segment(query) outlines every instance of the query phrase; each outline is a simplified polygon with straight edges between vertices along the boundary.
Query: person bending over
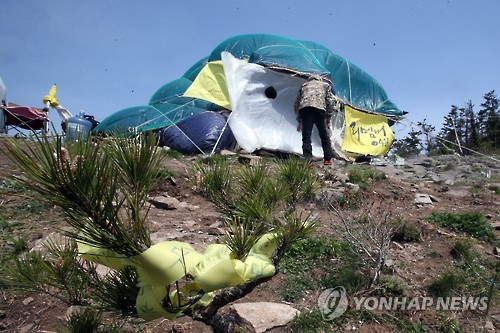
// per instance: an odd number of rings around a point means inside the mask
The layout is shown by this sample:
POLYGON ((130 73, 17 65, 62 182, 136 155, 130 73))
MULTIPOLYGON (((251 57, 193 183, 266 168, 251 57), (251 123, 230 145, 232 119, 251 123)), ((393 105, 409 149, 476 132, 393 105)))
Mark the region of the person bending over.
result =
POLYGON ((336 98, 332 92, 333 88, 318 75, 311 75, 308 79, 302 86, 295 102, 295 113, 298 124, 297 131, 302 131, 302 148, 304 158, 312 158, 312 153, 311 136, 314 124, 317 127, 321 141, 324 158, 324 165, 331 165, 333 154, 331 142, 329 134, 329 129, 332 115, 336 108, 336 98))

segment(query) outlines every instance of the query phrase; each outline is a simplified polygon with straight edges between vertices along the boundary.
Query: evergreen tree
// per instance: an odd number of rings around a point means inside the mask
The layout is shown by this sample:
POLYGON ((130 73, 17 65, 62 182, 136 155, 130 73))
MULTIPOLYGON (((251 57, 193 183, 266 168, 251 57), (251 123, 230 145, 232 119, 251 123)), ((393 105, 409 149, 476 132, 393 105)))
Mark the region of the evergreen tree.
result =
POLYGON ((483 97, 485 100, 481 105, 482 109, 479 111, 481 122, 481 137, 483 142, 483 146, 490 147, 495 150, 500 149, 500 124, 499 105, 499 101, 494 92, 496 92, 493 90, 484 95, 483 97))
POLYGON ((415 130, 412 126, 411 130, 406 137, 395 141, 392 146, 391 149, 393 153, 403 157, 410 157, 417 156, 421 153, 422 149, 422 143, 420 137, 421 131, 415 130))
POLYGON ((466 123, 466 129, 467 135, 465 139, 466 146, 470 149, 474 150, 478 148, 479 144, 479 138, 477 125, 476 118, 474 111, 474 106, 471 100, 469 101, 464 109, 464 116, 466 123))
POLYGON ((459 117, 458 108, 456 105, 452 105, 450 111, 447 116, 444 117, 444 122, 438 137, 443 145, 448 148, 461 153, 461 147, 460 136, 456 125, 459 121, 459 117))
POLYGON ((425 145, 421 144, 422 148, 426 150, 428 154, 433 152, 437 147, 437 145, 434 139, 434 137, 432 133, 435 131, 435 126, 431 125, 432 124, 427 123, 427 118, 422 121, 417 123, 417 125, 421 128, 418 132, 419 136, 424 136, 425 138, 425 145))

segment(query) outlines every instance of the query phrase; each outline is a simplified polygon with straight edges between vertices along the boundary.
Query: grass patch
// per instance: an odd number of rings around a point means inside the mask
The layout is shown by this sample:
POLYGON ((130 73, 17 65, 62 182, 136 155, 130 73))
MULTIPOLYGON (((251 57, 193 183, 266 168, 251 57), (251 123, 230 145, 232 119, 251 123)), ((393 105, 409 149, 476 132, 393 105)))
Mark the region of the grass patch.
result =
POLYGON ((331 272, 322 277, 320 281, 322 288, 334 288, 339 286, 343 286, 349 294, 355 293, 355 292, 364 288, 369 285, 370 279, 368 275, 362 273, 361 268, 356 264, 352 262, 347 262, 349 263, 342 264, 338 266, 331 272))
POLYGON ((387 175, 380 171, 367 167, 360 166, 355 165, 351 169, 348 176, 349 182, 356 184, 358 184, 361 190, 367 190, 370 188, 370 184, 374 181, 382 180, 387 179, 387 175))
POLYGON ((493 228, 483 214, 476 212, 453 213, 443 212, 434 212, 424 218, 424 219, 441 227, 443 227, 453 231, 463 232, 468 235, 481 240, 491 241, 492 242, 496 240, 496 236, 493 228))
POLYGON ((369 282, 369 278, 363 274, 362 264, 348 243, 336 239, 322 238, 313 238, 300 241, 293 245, 286 254, 280 264, 282 270, 286 277, 279 291, 280 296, 286 301, 295 302, 305 295, 307 291, 316 290, 322 290, 339 286, 343 286, 349 292, 355 292, 367 286, 369 282))
POLYGON ((408 242, 419 242, 421 239, 421 232, 419 228, 414 224, 406 222, 400 222, 394 232, 394 234, 392 238, 393 241, 408 242))
POLYGON ((301 276, 290 276, 284 281, 280 289, 279 293, 282 299, 287 302, 292 302, 294 303, 300 300, 303 295, 308 291, 312 290, 315 285, 314 281, 305 278, 301 276))
POLYGON ((474 243, 470 238, 466 238, 464 239, 460 239, 456 241, 452 248, 450 252, 453 257, 458 260, 462 260, 467 263, 471 263, 478 257, 477 253, 473 250, 474 243))
POLYGON ((331 266, 330 259, 340 256, 348 251, 349 245, 336 239, 322 238, 318 237, 299 241, 290 248, 285 255, 280 264, 281 270, 285 273, 309 272, 314 268, 324 268, 321 266, 331 266))
POLYGON ((499 193, 500 195, 500 186, 496 185, 489 185, 488 188, 490 190, 494 192, 494 193, 498 195, 499 193))
POLYGON ((466 281, 465 275, 461 272, 448 270, 442 276, 436 279, 429 284, 427 289, 430 295, 436 297, 441 297, 452 296, 454 292, 461 290, 466 281))

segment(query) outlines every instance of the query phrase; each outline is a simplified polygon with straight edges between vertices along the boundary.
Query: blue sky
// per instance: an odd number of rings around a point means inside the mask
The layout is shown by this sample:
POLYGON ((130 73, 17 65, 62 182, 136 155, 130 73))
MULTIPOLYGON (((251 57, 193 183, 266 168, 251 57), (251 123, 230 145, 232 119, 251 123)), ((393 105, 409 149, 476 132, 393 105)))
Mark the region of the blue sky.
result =
MULTIPOLYGON (((452 104, 462 106, 471 99, 477 111, 485 93, 493 90, 500 91, 500 1, 490 0, 316 0, 256 0, 249 2, 222 0, 142 0, 43 0, 2 0, 0 26, 0 76, 6 85, 8 101, 42 108, 42 99, 53 83, 58 83, 57 97, 60 103, 74 114, 82 110, 100 120, 123 108, 146 104, 157 89, 180 76, 194 63, 210 53, 220 42, 234 35, 252 33, 270 33, 295 39, 317 41, 365 70, 383 85, 390 98, 401 109, 409 112, 407 124, 395 126, 396 137, 402 137, 408 130, 409 121, 418 122, 425 118, 439 129, 452 104)), ((57 113, 51 111, 51 117, 57 125, 60 121, 57 113)))

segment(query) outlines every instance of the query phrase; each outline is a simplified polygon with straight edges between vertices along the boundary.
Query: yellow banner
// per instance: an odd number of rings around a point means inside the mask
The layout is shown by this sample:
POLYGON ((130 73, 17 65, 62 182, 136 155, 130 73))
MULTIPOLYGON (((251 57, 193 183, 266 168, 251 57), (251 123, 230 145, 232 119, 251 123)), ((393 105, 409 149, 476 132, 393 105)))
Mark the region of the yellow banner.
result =
POLYGON ((231 108, 222 61, 218 60, 207 63, 197 76, 191 85, 183 95, 187 97, 191 97, 206 100, 221 106, 231 111, 231 108))
POLYGON ((79 253, 84 258, 107 266, 116 270, 120 270, 127 266, 133 266, 138 270, 140 291, 136 299, 136 309, 139 316, 148 321, 162 317, 172 319, 178 316, 189 306, 193 306, 185 301, 186 297, 194 296, 202 292, 203 296, 194 306, 206 306, 213 298, 215 291, 226 287, 239 285, 258 278, 272 276, 277 272, 270 258, 275 251, 278 245, 275 235, 269 233, 263 235, 255 244, 245 259, 241 260, 237 259, 227 246, 222 244, 213 244, 208 246, 202 255, 195 251, 190 244, 174 241, 163 242, 152 246, 139 255, 129 258, 118 255, 107 249, 96 248, 82 243, 78 243, 79 253), (180 286, 172 291, 168 293, 169 288, 175 284, 180 286), (167 297, 169 302, 164 302, 167 297))
POLYGON ((356 110, 346 105, 344 114, 346 127, 343 140, 342 147, 345 151, 366 155, 370 155, 375 156, 387 153, 394 140, 394 134, 389 125, 386 117, 379 115, 374 115, 356 110))

